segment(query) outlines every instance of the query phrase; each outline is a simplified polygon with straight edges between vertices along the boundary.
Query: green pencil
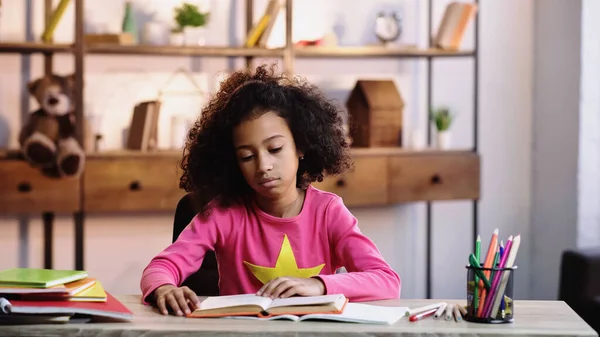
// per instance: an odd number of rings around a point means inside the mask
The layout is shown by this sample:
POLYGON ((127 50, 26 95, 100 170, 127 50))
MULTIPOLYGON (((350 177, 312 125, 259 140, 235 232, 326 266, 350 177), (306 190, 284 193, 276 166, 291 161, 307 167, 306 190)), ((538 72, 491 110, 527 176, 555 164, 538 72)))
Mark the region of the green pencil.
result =
MULTIPOLYGON (((476 312, 477 314, 479 301, 478 294, 478 287, 479 279, 476 273, 475 274, 475 279, 474 277, 475 284, 474 288, 473 307, 474 317, 476 312)), ((475 257, 480 264, 481 239, 479 235, 478 235, 475 246, 475 257)))

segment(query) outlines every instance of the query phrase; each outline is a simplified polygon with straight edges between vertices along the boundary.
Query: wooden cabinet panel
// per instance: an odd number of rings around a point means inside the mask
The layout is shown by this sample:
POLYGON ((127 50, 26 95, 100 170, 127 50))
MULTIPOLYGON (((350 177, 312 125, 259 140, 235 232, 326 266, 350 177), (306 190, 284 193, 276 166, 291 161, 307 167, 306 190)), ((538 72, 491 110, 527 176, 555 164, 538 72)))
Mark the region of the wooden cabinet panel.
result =
POLYGON ((17 213, 38 213, 47 211, 60 212, 75 212, 79 207, 79 179, 56 179, 45 177, 37 170, 23 160, 0 160, 0 213, 16 214, 17 213))
POLYGON ((90 212, 135 211, 174 211, 179 199, 186 193, 178 187, 180 172, 177 163, 178 158, 167 156, 155 156, 139 157, 105 157, 89 158, 84 177, 84 200, 85 210, 90 212))
POLYGON ((478 155, 468 152, 454 152, 442 153, 438 152, 434 154, 424 154, 390 157, 390 202, 395 203, 417 201, 426 201, 460 199, 478 199, 480 191, 480 161, 478 155))
POLYGON ((386 156, 362 156, 358 157, 354 157, 354 170, 343 175, 325 178, 323 182, 313 184, 313 186, 319 189, 335 193, 344 199, 344 203, 348 206, 361 206, 380 205, 388 203, 388 165, 386 156))

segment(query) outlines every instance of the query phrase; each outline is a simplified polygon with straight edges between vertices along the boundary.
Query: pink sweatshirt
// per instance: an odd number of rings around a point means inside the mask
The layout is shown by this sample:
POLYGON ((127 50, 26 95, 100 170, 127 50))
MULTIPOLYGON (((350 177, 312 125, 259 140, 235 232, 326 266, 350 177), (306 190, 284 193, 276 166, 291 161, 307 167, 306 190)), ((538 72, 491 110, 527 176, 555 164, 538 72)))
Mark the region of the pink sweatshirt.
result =
POLYGON ((256 206, 249 209, 243 206, 237 206, 226 209, 214 208, 208 219, 203 221, 197 217, 184 229, 177 240, 153 258, 143 272, 141 280, 141 288, 144 300, 159 286, 167 284, 178 286, 201 265, 205 252, 213 249, 217 255, 220 295, 255 293, 266 282, 279 276, 318 277, 324 282, 326 294, 343 294, 353 301, 366 301, 399 298, 401 283, 399 276, 384 260, 374 243, 360 232, 356 219, 345 206, 341 197, 309 186, 302 210, 299 215, 289 218, 280 218, 269 215, 256 206), (336 269, 344 266, 348 272, 335 274, 336 269))

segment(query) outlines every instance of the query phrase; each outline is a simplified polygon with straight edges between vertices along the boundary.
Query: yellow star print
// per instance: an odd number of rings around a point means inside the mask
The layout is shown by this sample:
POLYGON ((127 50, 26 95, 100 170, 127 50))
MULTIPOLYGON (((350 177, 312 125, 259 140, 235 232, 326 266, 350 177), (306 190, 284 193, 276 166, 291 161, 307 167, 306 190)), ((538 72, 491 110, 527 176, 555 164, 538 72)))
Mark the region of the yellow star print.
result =
POLYGON ((275 267, 270 267, 258 266, 245 261, 244 263, 259 281, 265 284, 278 277, 287 276, 292 277, 307 278, 318 275, 325 264, 323 264, 310 268, 298 268, 294 254, 287 235, 284 235, 284 237, 280 252, 276 262, 275 267))

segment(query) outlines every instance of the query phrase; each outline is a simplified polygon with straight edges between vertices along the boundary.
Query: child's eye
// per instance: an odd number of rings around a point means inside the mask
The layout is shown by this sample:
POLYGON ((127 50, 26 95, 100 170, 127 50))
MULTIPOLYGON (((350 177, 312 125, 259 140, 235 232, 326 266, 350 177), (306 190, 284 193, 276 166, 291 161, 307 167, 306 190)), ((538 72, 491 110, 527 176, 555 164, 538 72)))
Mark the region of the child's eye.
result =
POLYGON ((245 162, 251 160, 253 156, 251 155, 249 156, 241 157, 240 160, 245 162))
POLYGON ((270 153, 275 153, 279 152, 282 148, 283 147, 279 147, 274 149, 269 150, 270 153))

